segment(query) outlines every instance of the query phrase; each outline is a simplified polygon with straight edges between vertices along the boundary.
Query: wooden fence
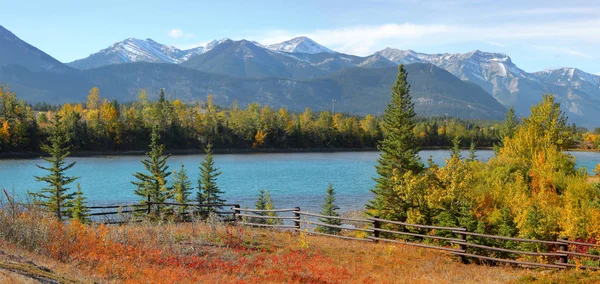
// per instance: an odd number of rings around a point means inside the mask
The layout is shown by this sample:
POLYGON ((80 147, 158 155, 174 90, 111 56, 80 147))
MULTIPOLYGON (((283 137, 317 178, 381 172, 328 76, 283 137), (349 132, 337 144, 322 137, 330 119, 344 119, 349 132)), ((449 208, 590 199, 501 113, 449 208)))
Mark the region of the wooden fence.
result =
MULTIPOLYGON (((598 266, 584 265, 585 261, 600 261, 600 255, 587 253, 590 248, 600 248, 600 244, 585 243, 564 239, 554 241, 516 238, 468 232, 466 228, 422 225, 376 218, 358 219, 324 215, 301 211, 299 207, 284 209, 263 210, 242 208, 237 204, 210 204, 154 203, 131 204, 89 207, 92 217, 157 212, 161 206, 183 207, 185 214, 194 215, 202 208, 217 208, 224 211, 212 210, 225 221, 235 221, 237 225, 299 231, 313 235, 318 235, 365 242, 386 242, 437 250, 445 251, 457 256, 462 263, 474 262, 490 264, 505 263, 528 267, 538 267, 556 269, 574 268, 594 270, 600 270, 598 266), (316 227, 334 228, 342 234, 332 234, 316 231, 316 227), (327 224, 324 220, 338 220, 341 225, 327 224), (104 212, 107 209, 120 209, 116 211, 104 212), (530 250, 522 249, 529 244, 530 250), (508 244, 516 249, 507 248, 508 244), (356 236, 357 231, 363 236, 356 236)), ((113 224, 124 223, 132 219, 120 217, 122 220, 110 220, 102 223, 113 224)))

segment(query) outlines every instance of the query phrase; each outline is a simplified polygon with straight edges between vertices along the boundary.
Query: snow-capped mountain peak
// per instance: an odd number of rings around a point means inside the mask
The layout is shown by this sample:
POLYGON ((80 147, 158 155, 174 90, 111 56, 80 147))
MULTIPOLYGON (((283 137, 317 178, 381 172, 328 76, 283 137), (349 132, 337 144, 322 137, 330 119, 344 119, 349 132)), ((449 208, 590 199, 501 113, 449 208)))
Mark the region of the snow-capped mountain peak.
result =
POLYGON ((311 39, 307 37, 301 36, 302 37, 297 37, 290 40, 279 43, 266 46, 270 50, 281 52, 296 53, 306 53, 311 54, 324 53, 337 53, 317 43, 311 39))

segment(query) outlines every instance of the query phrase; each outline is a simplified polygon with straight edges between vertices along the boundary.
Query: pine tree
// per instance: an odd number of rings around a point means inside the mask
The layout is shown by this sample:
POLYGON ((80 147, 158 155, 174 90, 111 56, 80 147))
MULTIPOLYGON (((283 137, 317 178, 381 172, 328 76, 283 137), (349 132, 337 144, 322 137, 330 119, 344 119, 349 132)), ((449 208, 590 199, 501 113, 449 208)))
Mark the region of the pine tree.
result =
MULTIPOLYGON (((173 190, 172 197, 176 203, 189 203, 189 196, 191 195, 192 185, 188 178, 184 165, 182 163, 180 171, 174 171, 174 175, 173 190)), ((185 206, 179 206, 177 211, 181 216, 185 211, 185 206)))
MULTIPOLYGON (((172 173, 168 171, 168 168, 166 162, 170 155, 163 155, 164 149, 165 148, 164 144, 159 144, 160 137, 158 127, 153 127, 151 136, 150 151, 146 153, 146 158, 141 161, 148 173, 137 172, 133 175, 138 181, 131 182, 136 186, 135 192, 133 193, 145 199, 140 203, 145 204, 153 202, 165 202, 171 193, 172 187, 168 186, 167 181, 167 177, 172 173)), ((160 206, 157 206, 157 213, 160 213, 160 206)))
POLYGON ((498 135, 499 143, 494 145, 493 149, 496 154, 498 154, 501 147, 503 147, 505 138, 513 138, 519 124, 519 120, 515 113, 513 106, 508 111, 506 115, 505 119, 503 123, 500 127, 498 135))
POLYGON ((386 109, 383 117, 382 126, 384 130, 384 139, 379 143, 378 148, 381 152, 376 168, 378 176, 375 180, 377 185, 371 191, 376 195, 366 207, 368 215, 394 220, 403 220, 407 217, 405 211, 407 203, 393 190, 392 174, 402 177, 406 172, 410 171, 416 174, 423 170, 423 165, 418 155, 419 149, 413 130, 416 124, 416 116, 410 94, 410 87, 407 80, 407 73, 402 64, 398 68, 398 76, 395 84, 392 88, 391 100, 386 109))
MULTIPOLYGON (((265 210, 271 210, 275 209, 275 206, 269 191, 266 191, 265 198, 265 210)), ((266 224, 271 225, 280 225, 282 224, 282 220, 280 219, 266 219, 266 224)), ((276 212, 265 212, 266 214, 264 215, 271 217, 278 217, 278 213, 276 212)))
POLYGON ((476 150, 476 145, 474 141, 472 140, 470 145, 469 152, 469 156, 468 161, 475 161, 477 159, 476 150))
MULTIPOLYGON (((200 176, 198 182, 198 187, 197 200, 199 204, 222 204, 226 201, 220 198, 222 192, 219 188, 216 182, 217 177, 222 173, 215 167, 214 163, 212 149, 212 144, 208 144, 204 150, 206 154, 204 161, 201 162, 200 171, 200 176)), ((209 213, 217 211, 218 207, 201 207, 200 211, 203 216, 207 216, 209 213)))
POLYGON ((459 159, 462 159, 460 147, 461 140, 459 136, 454 136, 456 137, 452 140, 453 146, 451 149, 451 157, 455 157, 459 159))
MULTIPOLYGON (((267 193, 264 189, 260 189, 258 197, 255 203, 255 209, 260 210, 266 210, 267 206, 267 193)), ((262 218, 253 218, 249 221, 253 223, 264 224, 266 223, 266 219, 262 218)), ((266 216, 266 212, 257 212, 256 215, 262 216, 266 216)))
POLYGON ((506 137, 512 138, 514 135, 516 131, 519 121, 515 113, 515 111, 513 107, 511 107, 508 111, 504 122, 500 129, 500 137, 498 137, 502 140, 506 137))
POLYGON ((91 221, 89 217, 90 210, 86 207, 86 199, 83 195, 80 184, 78 182, 77 186, 77 190, 75 194, 75 197, 73 201, 73 206, 70 210, 72 220, 76 220, 82 223, 88 223, 91 221))
MULTIPOLYGON (((321 207, 322 207, 321 215, 337 217, 340 214, 338 213, 339 207, 335 203, 336 199, 334 190, 333 185, 330 184, 327 190, 327 194, 324 199, 324 202, 321 207)), ((318 225, 315 231, 328 234, 337 234, 342 230, 338 228, 327 227, 318 225)), ((319 221, 326 224, 340 226, 342 221, 338 219, 320 218, 319 221)))
POLYGON ((40 169, 47 170, 49 174, 45 176, 35 176, 36 180, 47 183, 48 187, 44 188, 38 193, 32 194, 40 204, 53 214, 58 220, 62 220, 64 216, 72 206, 72 201, 76 193, 69 193, 69 188, 66 186, 79 178, 66 176, 66 171, 74 166, 76 162, 66 163, 65 160, 70 154, 70 146, 67 145, 68 141, 62 122, 61 116, 55 113, 50 130, 49 144, 42 144, 40 148, 51 156, 41 158, 49 163, 49 167, 37 165, 40 169))

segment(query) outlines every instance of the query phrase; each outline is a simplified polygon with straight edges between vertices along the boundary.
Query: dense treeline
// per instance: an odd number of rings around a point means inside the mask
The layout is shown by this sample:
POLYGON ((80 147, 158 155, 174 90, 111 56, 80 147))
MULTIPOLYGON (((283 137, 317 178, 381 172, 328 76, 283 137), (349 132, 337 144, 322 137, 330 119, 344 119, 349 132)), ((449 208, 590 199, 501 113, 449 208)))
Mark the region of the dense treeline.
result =
MULTIPOLYGON (((316 112, 307 108, 303 113, 291 112, 283 108, 279 110, 253 103, 243 109, 234 102, 230 109, 224 109, 214 104, 210 95, 205 102, 186 104, 178 100, 167 100, 162 91, 157 100, 151 101, 143 89, 135 102, 123 103, 102 99, 97 88, 91 89, 86 103, 55 106, 46 104, 29 105, 18 98, 6 88, 0 88, 0 151, 39 151, 39 145, 48 135, 53 116, 56 112, 61 116, 74 151, 101 151, 142 150, 147 148, 152 127, 158 126, 167 149, 198 149, 207 142, 219 148, 374 148, 382 136, 381 119, 371 115, 361 117, 337 113, 333 115, 330 111, 316 112)), ((465 140, 475 140, 478 146, 492 146, 498 139, 497 125, 492 122, 475 122, 446 118, 420 119, 415 131, 420 144, 424 146, 448 146, 457 134, 465 140)))
MULTIPOLYGON (((474 150, 469 157, 462 157, 456 147, 444 165, 438 165, 430 159, 424 164, 419 157, 413 129, 417 127, 412 103, 405 77, 400 68, 400 74, 392 93, 392 100, 384 116, 383 125, 389 129, 381 143, 381 156, 376 167, 378 175, 373 192, 376 196, 367 206, 368 214, 390 220, 398 220, 418 224, 454 227, 464 227, 473 232, 541 240, 556 240, 559 236, 595 242, 600 236, 600 184, 583 169, 576 169, 574 157, 564 151, 574 143, 573 127, 568 125, 566 116, 552 95, 545 95, 540 103, 531 108, 531 114, 519 121, 508 115, 502 128, 503 139, 496 149, 496 155, 487 162, 476 161, 474 150)), ((516 249, 517 243, 482 243, 516 249)), ((548 248, 540 246, 538 250, 544 250, 548 248)))

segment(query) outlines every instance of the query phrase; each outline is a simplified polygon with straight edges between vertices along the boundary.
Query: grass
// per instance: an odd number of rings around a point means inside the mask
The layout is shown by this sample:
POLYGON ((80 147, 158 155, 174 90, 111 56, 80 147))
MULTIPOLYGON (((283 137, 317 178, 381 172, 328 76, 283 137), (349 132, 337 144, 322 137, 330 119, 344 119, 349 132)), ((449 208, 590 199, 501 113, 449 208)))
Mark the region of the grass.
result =
POLYGON ((30 208, 21 208, 19 212, 13 212, 5 207, 0 212, 0 250, 8 250, 22 259, 32 260, 42 266, 25 261, 14 261, 8 264, 0 258, 0 272, 6 273, 6 268, 65 282, 165 283, 264 283, 536 283, 595 282, 600 280, 600 273, 566 271, 529 270, 504 266, 463 265, 447 253, 407 246, 342 240, 328 237, 314 236, 301 233, 230 226, 217 222, 169 223, 158 224, 145 222, 120 226, 85 225, 74 222, 66 224, 54 221, 30 208))

